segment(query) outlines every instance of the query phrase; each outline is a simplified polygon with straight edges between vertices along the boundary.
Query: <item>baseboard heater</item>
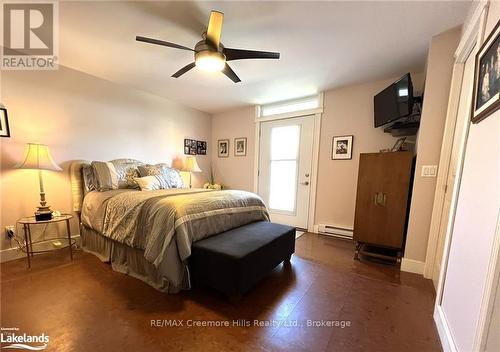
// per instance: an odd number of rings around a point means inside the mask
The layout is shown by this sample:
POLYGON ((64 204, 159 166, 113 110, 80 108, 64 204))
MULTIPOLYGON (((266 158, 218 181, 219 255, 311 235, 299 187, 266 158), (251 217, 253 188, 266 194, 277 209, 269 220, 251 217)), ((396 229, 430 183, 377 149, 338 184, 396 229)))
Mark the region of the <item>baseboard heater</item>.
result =
POLYGON ((318 227, 318 233, 328 235, 351 240, 353 239, 353 229, 331 225, 323 224, 319 224, 318 227))

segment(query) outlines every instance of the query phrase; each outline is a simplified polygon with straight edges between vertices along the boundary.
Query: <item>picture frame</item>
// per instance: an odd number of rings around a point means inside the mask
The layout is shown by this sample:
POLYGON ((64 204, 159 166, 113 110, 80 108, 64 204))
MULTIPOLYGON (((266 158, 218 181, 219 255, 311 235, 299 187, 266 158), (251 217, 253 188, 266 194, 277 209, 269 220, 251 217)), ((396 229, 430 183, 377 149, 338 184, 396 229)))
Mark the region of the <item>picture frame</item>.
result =
POLYGON ((353 139, 353 135, 347 135, 345 136, 334 136, 332 139, 332 143, 331 160, 352 160, 353 139))
POLYGON ((483 44, 476 55, 475 61, 474 80, 474 88, 471 115, 471 119, 472 123, 478 123, 500 108, 500 21, 498 21, 495 27, 483 44))
POLYGON ((187 155, 197 155, 197 141, 192 139, 184 139, 184 154, 187 155))
POLYGON ((9 138, 10 136, 10 131, 8 119, 7 109, 3 107, 0 107, 0 137, 5 137, 9 138))
POLYGON ((246 156, 247 154, 247 138, 245 137, 234 138, 234 155, 237 156, 246 156))
POLYGON ((207 143, 206 141, 197 141, 197 148, 196 153, 199 155, 206 155, 207 143))
POLYGON ((229 139, 220 139, 222 140, 218 140, 218 157, 220 158, 224 158, 229 157, 229 153, 230 143, 229 139))

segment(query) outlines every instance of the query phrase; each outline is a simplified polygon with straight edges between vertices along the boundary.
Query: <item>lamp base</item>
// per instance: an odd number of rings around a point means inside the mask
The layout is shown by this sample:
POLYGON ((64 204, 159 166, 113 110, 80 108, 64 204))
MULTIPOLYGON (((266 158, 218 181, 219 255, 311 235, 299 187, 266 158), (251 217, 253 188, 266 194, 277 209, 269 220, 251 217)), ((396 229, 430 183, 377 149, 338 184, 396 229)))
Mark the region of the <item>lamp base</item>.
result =
POLYGON ((39 206, 37 211, 35 213, 35 220, 38 221, 47 221, 52 219, 52 211, 50 210, 50 206, 39 206))

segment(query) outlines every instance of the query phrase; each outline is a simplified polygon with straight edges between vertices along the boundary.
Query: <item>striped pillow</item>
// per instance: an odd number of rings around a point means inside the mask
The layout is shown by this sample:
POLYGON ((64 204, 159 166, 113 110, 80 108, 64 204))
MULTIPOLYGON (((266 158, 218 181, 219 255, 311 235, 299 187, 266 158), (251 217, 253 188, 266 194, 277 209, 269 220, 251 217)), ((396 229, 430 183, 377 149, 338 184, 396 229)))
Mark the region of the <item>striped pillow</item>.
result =
POLYGON ((155 175, 153 176, 148 176, 136 178, 134 179, 135 181, 139 186, 142 192, 143 191, 149 191, 169 188, 165 181, 165 179, 160 175, 155 175))
POLYGON ((162 183, 165 182, 167 186, 164 188, 183 188, 183 183, 182 178, 179 172, 176 170, 167 166, 168 165, 164 163, 153 165, 144 165, 138 166, 139 174, 140 172, 141 177, 150 176, 155 176, 163 178, 162 183))
POLYGON ((91 164, 93 169, 95 180, 97 184, 96 187, 98 191, 106 191, 111 190, 118 189, 118 175, 116 171, 115 167, 111 162, 107 162, 93 161, 91 164))

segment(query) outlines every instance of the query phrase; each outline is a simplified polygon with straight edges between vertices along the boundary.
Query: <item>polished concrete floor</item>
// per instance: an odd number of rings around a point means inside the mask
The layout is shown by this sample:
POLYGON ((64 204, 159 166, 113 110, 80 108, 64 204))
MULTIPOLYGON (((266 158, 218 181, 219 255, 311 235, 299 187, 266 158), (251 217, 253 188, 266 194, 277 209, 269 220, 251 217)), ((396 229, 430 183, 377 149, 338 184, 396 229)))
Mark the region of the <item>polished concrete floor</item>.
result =
POLYGON ((396 267, 364 261, 353 261, 353 244, 347 241, 306 233, 297 240, 296 252, 289 267, 280 265, 265 279, 237 303, 230 303, 217 293, 209 290, 194 290, 175 295, 163 294, 134 278, 112 271, 109 265, 102 263, 94 256, 78 251, 72 263, 66 250, 34 257, 31 269, 27 269, 25 260, 19 260, 1 264, 1 327, 19 327, 19 333, 37 334, 46 333, 50 338, 48 351, 308 351, 441 351, 440 344, 432 317, 434 294, 431 281, 414 274, 400 273, 396 267), (216 325, 230 324, 230 327, 186 326, 194 322, 216 325), (254 326, 254 320, 268 327, 254 326))

